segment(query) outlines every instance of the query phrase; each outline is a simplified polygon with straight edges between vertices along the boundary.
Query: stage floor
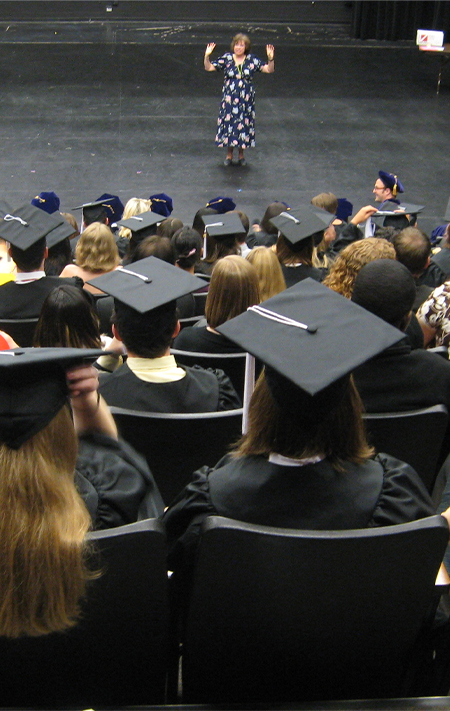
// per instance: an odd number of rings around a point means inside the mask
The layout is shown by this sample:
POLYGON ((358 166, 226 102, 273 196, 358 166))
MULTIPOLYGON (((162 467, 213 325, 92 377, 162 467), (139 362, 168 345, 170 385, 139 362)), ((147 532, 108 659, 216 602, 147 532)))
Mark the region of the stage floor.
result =
POLYGON ((0 23, 0 64, 2 80, 0 111, 3 198, 16 207, 42 190, 54 190, 60 197, 63 212, 106 192, 118 194, 124 203, 132 196, 147 197, 162 190, 174 198, 174 215, 189 223, 197 209, 217 195, 230 196, 251 218, 260 217, 268 203, 278 199, 297 207, 319 192, 330 191, 353 202, 356 209, 372 201, 372 188, 379 169, 396 172, 406 187, 405 201, 427 205, 421 224, 427 232, 442 222, 449 195, 449 148, 450 68, 444 70, 440 96, 435 95, 439 59, 421 54, 412 42, 390 43, 348 40, 345 28, 264 24, 250 28, 256 54, 263 56, 266 41, 276 45, 276 73, 256 76, 256 148, 247 151, 248 167, 223 167, 224 152, 213 145, 222 83, 221 74, 203 71, 203 50, 207 41, 217 41, 219 54, 227 50, 230 38, 237 28, 226 24, 152 23, 0 23))

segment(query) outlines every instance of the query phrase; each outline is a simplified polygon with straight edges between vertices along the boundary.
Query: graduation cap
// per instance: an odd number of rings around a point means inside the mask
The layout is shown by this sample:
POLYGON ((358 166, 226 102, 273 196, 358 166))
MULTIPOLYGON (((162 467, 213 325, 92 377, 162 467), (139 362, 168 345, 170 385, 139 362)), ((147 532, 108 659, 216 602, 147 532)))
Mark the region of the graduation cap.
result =
MULTIPOLYGON (((8 213, 0 221, 0 237, 22 250, 25 250, 32 246, 41 239, 49 235, 57 228, 66 222, 62 216, 51 215, 40 209, 28 203, 27 203, 8 213)), ((73 227, 69 233, 73 235, 73 227)), ((64 238, 59 238, 55 243, 64 238)))
POLYGON ((113 297, 120 302, 143 314, 185 295, 204 287, 204 281, 158 258, 151 256, 133 263, 127 267, 119 268, 109 273, 97 277, 87 282, 113 297))
POLYGON ((170 216, 173 210, 173 201, 171 197, 164 193, 154 194, 149 197, 151 210, 156 213, 166 218, 170 216))
POLYGON ((448 222, 450 222, 450 198, 449 198, 445 212, 444 216, 444 220, 445 220, 448 222))
POLYGON ((40 208, 49 214, 59 211, 60 203, 60 199, 55 192, 52 191, 48 192, 42 192, 34 198, 32 199, 31 204, 36 207, 40 208))
POLYGON ((202 218, 207 234, 219 241, 235 235, 244 234, 246 233, 241 220, 237 213, 225 213, 227 214, 211 215, 204 215, 202 218))
POLYGON ((383 184, 392 191, 395 198, 398 193, 404 193, 404 188, 403 184, 399 180, 397 175, 383 171, 379 171, 378 175, 383 184))
POLYGON ((21 445, 46 426, 56 415, 67 400, 68 390, 66 383, 66 370, 74 365, 93 362, 104 352, 98 349, 49 348, 25 348, 4 351, 0 351, 0 441, 17 450, 21 445))
POLYGON ((281 213, 270 221, 293 247, 301 246, 302 242, 314 235, 317 235, 315 241, 317 245, 322 239, 324 229, 333 221, 334 216, 322 209, 310 205, 308 206, 289 210, 281 213))
POLYGON ((109 218, 110 224, 119 222, 117 221, 122 218, 124 210, 124 206, 122 202, 118 196, 110 194, 105 193, 100 196, 96 201, 101 203, 105 208, 107 217, 109 218))
POLYGON ((353 209, 353 205, 350 201, 345 198, 338 198, 338 207, 336 211, 336 217, 344 222, 347 222, 349 217, 352 215, 353 209))
POLYGON ((220 214, 222 214, 233 211, 236 207, 235 202, 231 198, 227 197, 219 197, 214 198, 207 203, 206 206, 207 207, 214 209, 220 214))
POLYGON ((316 281, 308 278, 259 305, 250 307, 247 311, 217 327, 220 333, 260 360, 281 376, 310 396, 315 396, 332 384, 351 373, 355 368, 403 338, 404 334, 359 306, 316 281))
POLYGON ((62 217, 62 222, 58 225, 50 232, 46 236, 46 244, 49 249, 55 246, 64 240, 64 239, 73 237, 75 233, 78 236, 76 231, 72 225, 63 218, 62 217))
POLYGON ((407 215, 417 217, 418 214, 422 212, 425 206, 406 203, 400 203, 400 204, 390 201, 386 201, 383 206, 383 209, 374 214, 371 219, 374 224, 379 227, 392 226, 401 229, 410 225, 410 220, 407 215))
POLYGON ((2 200, 0 200, 0 218, 3 218, 6 214, 10 213, 14 210, 13 209, 6 201, 2 200))
POLYGON ((120 220, 117 224, 118 226, 130 229, 136 242, 140 242, 146 237, 155 234, 156 226, 162 222, 164 218, 159 214, 152 211, 146 211, 146 212, 131 216, 131 217, 124 220, 120 220))

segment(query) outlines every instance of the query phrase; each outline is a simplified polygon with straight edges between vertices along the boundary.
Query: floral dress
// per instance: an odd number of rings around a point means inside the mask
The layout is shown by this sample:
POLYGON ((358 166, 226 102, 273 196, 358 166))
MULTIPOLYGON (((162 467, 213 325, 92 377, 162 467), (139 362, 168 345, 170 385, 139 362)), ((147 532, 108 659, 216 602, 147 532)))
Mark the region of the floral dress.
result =
POLYGON ((251 54, 247 55, 240 66, 235 63, 232 53, 228 52, 211 63, 216 69, 224 71, 224 80, 221 105, 219 112, 217 133, 215 141, 218 147, 233 147, 246 148, 255 146, 255 92, 252 80, 253 75, 261 70, 264 65, 262 60, 251 54))

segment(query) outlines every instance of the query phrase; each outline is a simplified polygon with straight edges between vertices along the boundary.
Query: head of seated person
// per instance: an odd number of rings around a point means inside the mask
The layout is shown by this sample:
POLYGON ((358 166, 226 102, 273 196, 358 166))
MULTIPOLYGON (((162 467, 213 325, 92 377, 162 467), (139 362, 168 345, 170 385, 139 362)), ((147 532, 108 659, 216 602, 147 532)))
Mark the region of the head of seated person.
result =
POLYGON ((10 245, 9 252, 12 259, 16 265, 19 272, 31 272, 43 270, 44 266, 44 261, 48 253, 46 245, 46 238, 44 237, 37 241, 27 249, 23 250, 12 244, 10 245))
POLYGON ((324 192, 312 198, 311 204, 315 206, 323 209, 330 213, 330 214, 335 215, 337 211, 338 207, 338 200, 336 196, 331 192, 327 193, 324 192))
POLYGON ((188 226, 184 226, 176 231, 171 240, 175 256, 175 265, 184 270, 194 274, 196 264, 198 264, 201 258, 202 246, 202 241, 200 236, 197 231, 188 226))
POLYGON ((280 264, 276 254, 272 249, 264 247, 254 247, 245 258, 255 267, 257 273, 259 285, 261 301, 268 299, 286 289, 286 284, 280 264))
POLYGON ((396 260, 396 254, 393 245, 385 240, 372 237, 363 239, 353 243, 346 247, 339 255, 329 274, 323 282, 328 287, 347 298, 351 298, 354 284, 357 275, 362 268, 368 263, 377 259, 387 259, 396 260))
POLYGON ((147 257, 153 256, 175 266, 175 255, 171 240, 167 237, 163 237, 156 235, 150 235, 139 242, 135 249, 131 258, 130 264, 141 260, 147 257))
POLYGON ((286 206, 284 203, 276 201, 277 202, 270 203, 266 209, 260 224, 260 228, 264 233, 268 235, 272 235, 276 238, 278 231, 276 227, 271 223, 271 219, 279 215, 286 210, 286 206))
POLYGON ((75 252, 75 257, 76 265, 82 269, 92 273, 101 273, 110 271, 116 268, 120 261, 117 247, 113 233, 107 225, 98 222, 94 222, 85 229, 78 241, 75 252))
POLYGON ((415 227, 407 227, 399 232, 392 240, 397 256, 397 260, 405 266, 416 279, 426 270, 430 262, 430 259, 432 246, 429 237, 421 230, 415 227))
POLYGON ((44 301, 35 333, 33 346, 38 347, 64 347, 87 348, 101 348, 100 327, 99 318, 93 306, 90 294, 84 290, 67 284, 62 284, 51 291, 44 301))
POLYGON ((229 255, 218 261, 213 269, 205 307, 205 316, 209 327, 213 329, 247 310, 250 306, 260 303, 260 298, 258 278, 256 270, 248 261, 239 256, 229 255))
POLYGON ((75 471, 78 449, 78 443, 68 402, 64 362, 74 358, 74 353, 61 355, 62 349, 27 349, 19 369, 13 357, 2 363, 0 410, 0 498, 7 502, 0 521, 2 576, 2 603, 0 611, 0 635, 5 637, 38 636, 67 629, 75 624, 80 613, 80 600, 84 596, 87 581, 95 576, 86 567, 87 542, 85 537, 91 526, 91 517, 75 486, 75 471))
POLYGON ((145 313, 141 313, 120 301, 115 300, 115 310, 113 316, 113 334, 123 342, 130 357, 148 358, 152 359, 162 357, 169 354, 171 342, 178 333, 180 328, 177 313, 176 301, 171 301, 145 313))
POLYGON ((316 233, 301 241, 294 245, 283 235, 279 234, 276 244, 276 253, 280 263, 285 265, 298 264, 304 264, 309 266, 313 266, 313 257, 315 249, 315 244, 321 243, 323 236, 323 231, 322 234, 316 233))
POLYGON ((362 268, 356 278, 351 299, 356 303, 401 331, 405 331, 411 318, 412 308, 416 294, 416 288, 414 280, 408 269, 397 261, 380 259, 374 261, 362 268))
POLYGON ((183 227, 183 223, 180 219, 172 217, 168 217, 158 224, 156 230, 156 234, 161 237, 166 237, 170 239, 177 231, 183 227))

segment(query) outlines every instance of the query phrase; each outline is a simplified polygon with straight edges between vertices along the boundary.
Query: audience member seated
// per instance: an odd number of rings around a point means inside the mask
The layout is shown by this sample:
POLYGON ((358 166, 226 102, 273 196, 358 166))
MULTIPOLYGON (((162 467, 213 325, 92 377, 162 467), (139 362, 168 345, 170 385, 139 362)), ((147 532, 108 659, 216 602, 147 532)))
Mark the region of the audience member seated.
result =
POLYGON ((46 276, 44 269, 44 265, 48 252, 45 234, 54 229, 54 221, 42 211, 30 206, 30 210, 40 213, 39 226, 35 225, 35 217, 31 214, 27 225, 21 225, 22 229, 17 232, 17 221, 3 223, 1 227, 1 237, 10 242, 9 254, 16 265, 17 273, 15 281, 10 281, 0 286, 0 319, 25 319, 38 318, 44 301, 53 288, 64 283, 83 288, 83 281, 78 277, 67 278, 62 281, 59 276, 46 276), (45 225, 45 219, 51 220, 49 225, 45 225))
MULTIPOLYGON (((62 277, 78 276, 85 282, 101 274, 110 272, 118 267, 120 261, 119 255, 115 239, 113 234, 108 226, 97 222, 94 222, 85 229, 80 238, 76 246, 75 255, 75 263, 65 267, 61 274, 62 277)), ((86 282, 84 288, 92 294, 101 295, 100 291, 86 282)))
POLYGON ((246 260, 239 256, 231 255, 220 259, 214 267, 206 300, 205 313, 207 325, 203 327, 185 327, 174 340, 174 348, 181 350, 211 353, 224 353, 241 352, 233 343, 217 332, 216 328, 225 322, 243 312, 249 307, 260 302, 260 298, 257 273, 255 268, 246 260))
MULTIPOLYGON (((349 245, 341 253, 325 279, 324 284, 347 298, 351 298, 355 280, 360 270, 371 261, 378 259, 396 259, 394 246, 384 239, 373 237, 363 239, 349 245)), ((424 342, 422 330, 415 315, 413 314, 407 328, 406 334, 412 349, 423 348, 424 342)))
POLYGON ((417 317, 423 332, 425 347, 433 345, 447 347, 450 355, 450 280, 433 290, 429 297, 420 307, 417 313, 417 317))
POLYGON ((264 247, 256 247, 248 253, 246 258, 255 268, 257 273, 259 285, 260 299, 264 301, 286 289, 286 285, 281 266, 277 257, 272 249, 264 247))
POLYGON ((450 277, 450 223, 445 227, 445 231, 439 244, 439 251, 434 252, 431 258, 432 262, 438 265, 442 272, 446 275, 446 279, 450 277))
POLYGON ((351 298, 355 280, 359 272, 365 265, 374 260, 383 259, 389 259, 394 260, 396 256, 395 250, 392 244, 383 239, 373 237, 357 241, 349 245, 343 250, 330 270, 329 274, 325 279, 323 283, 331 289, 347 298, 351 298))
MULTIPOLYGON (((122 221, 127 220, 131 217, 150 211, 150 201, 144 199, 133 197, 126 203, 123 213, 122 221)), ((124 257, 128 250, 132 233, 130 229, 122 226, 119 229, 117 242, 116 241, 120 257, 124 257)))
MULTIPOLYGON (((355 369, 353 374, 356 386, 367 412, 398 412, 424 408, 442 403, 450 410, 450 363, 437 355, 421 349, 413 350, 405 338, 355 369)), ((356 278, 352 296, 353 301, 405 333, 412 312, 412 308, 415 297, 415 282, 408 269, 397 261, 381 259, 373 261, 362 268, 356 278)), ((445 446, 450 452, 450 437, 447 436, 445 446)))
MULTIPOLYGON (((147 257, 153 256, 172 265, 175 265, 175 251, 171 240, 167 237, 161 237, 157 235, 152 235, 144 239, 137 244, 130 261, 130 265, 147 257)), ((194 316, 196 312, 196 306, 194 297, 190 292, 180 297, 176 300, 178 317, 180 319, 186 319, 194 316)))
POLYGON ((170 569, 180 573, 190 564, 202 521, 209 515, 216 514, 255 524, 313 530, 334 530, 389 525, 419 519, 434 514, 434 509, 428 494, 415 472, 407 465, 384 454, 376 456, 366 440, 361 416, 362 404, 348 370, 349 357, 354 358, 356 348, 360 363, 396 342, 401 335, 385 323, 371 321, 376 318, 312 280, 306 280, 263 304, 271 313, 265 314, 255 308, 224 324, 221 331, 266 364, 265 372, 260 376, 251 400, 248 416, 248 430, 233 453, 220 461, 214 469, 204 467, 197 471, 188 487, 177 497, 163 517, 168 532, 170 569), (320 324, 312 334, 303 328, 295 328, 295 339, 290 332, 295 324, 286 323, 286 318, 301 324, 320 324), (358 324, 360 339, 355 343, 354 322, 358 324))
POLYGON ((92 304, 92 299, 86 291, 72 286, 63 284, 54 288, 44 301, 35 333, 33 346, 40 347, 102 348, 99 327, 99 318, 92 304))
POLYGON ((245 234, 245 230, 239 216, 236 212, 229 212, 225 214, 220 214, 216 217, 210 216, 203 216, 205 230, 206 254, 201 263, 199 271, 206 274, 211 274, 216 263, 225 256, 241 254, 239 238, 245 234))
POLYGON ((100 377, 100 391, 110 405, 142 411, 167 412, 207 412, 240 408, 240 401, 224 371, 198 368, 179 367, 170 352, 170 346, 180 329, 177 315, 176 298, 199 287, 201 280, 153 257, 132 264, 133 269, 119 270, 97 279, 98 287, 115 297, 115 316, 113 330, 115 337, 124 343, 128 354, 127 362, 110 374, 103 373, 100 377), (149 281, 145 281, 135 274, 144 276, 149 281))
POLYGON ((270 247, 276 244, 278 233, 277 229, 270 220, 289 208, 284 202, 273 202, 267 207, 260 224, 253 224, 247 236, 247 245, 252 249, 256 246, 261 246, 270 247))
POLYGON ((294 210, 284 211, 270 221, 279 230, 275 250, 280 263, 287 288, 307 278, 312 278, 317 281, 322 281, 323 275, 321 270, 313 266, 313 260, 316 246, 322 241, 325 227, 323 221, 318 218, 308 206, 294 210), (300 223, 296 218, 300 218, 300 223))
POLYGON ((185 271, 194 275, 196 268, 200 261, 202 249, 202 241, 200 236, 197 231, 187 226, 185 226, 176 231, 171 240, 172 247, 174 251, 175 259, 175 265, 185 271))
POLYGON ((98 351, 67 349, 27 349, 20 356, 3 358, 0 363, 2 396, 0 400, 0 455, 2 474, 0 485, 2 499, 7 502, 1 520, 2 572, 2 606, 0 616, 0 635, 11 637, 43 635, 71 627, 79 615, 79 603, 89 579, 95 576, 85 568, 86 534, 93 524, 102 529, 135 521, 140 504, 152 486, 156 504, 152 510, 155 516, 162 512, 161 501, 150 474, 146 469, 147 480, 124 461, 123 471, 119 473, 114 459, 117 434, 114 422, 105 404, 97 395, 98 380, 95 369, 83 363, 97 355, 98 351))
POLYGON ((415 280, 417 291, 412 311, 416 312, 423 302, 426 300, 433 290, 433 286, 440 285, 444 280, 444 274, 436 264, 430 262, 431 248, 432 250, 431 241, 427 235, 416 227, 407 227, 399 232, 392 240, 398 260, 408 268, 415 280))
POLYGON ((171 239, 176 232, 183 227, 183 223, 180 219, 172 217, 168 217, 159 223, 156 230, 156 234, 161 237, 165 237, 171 239))

